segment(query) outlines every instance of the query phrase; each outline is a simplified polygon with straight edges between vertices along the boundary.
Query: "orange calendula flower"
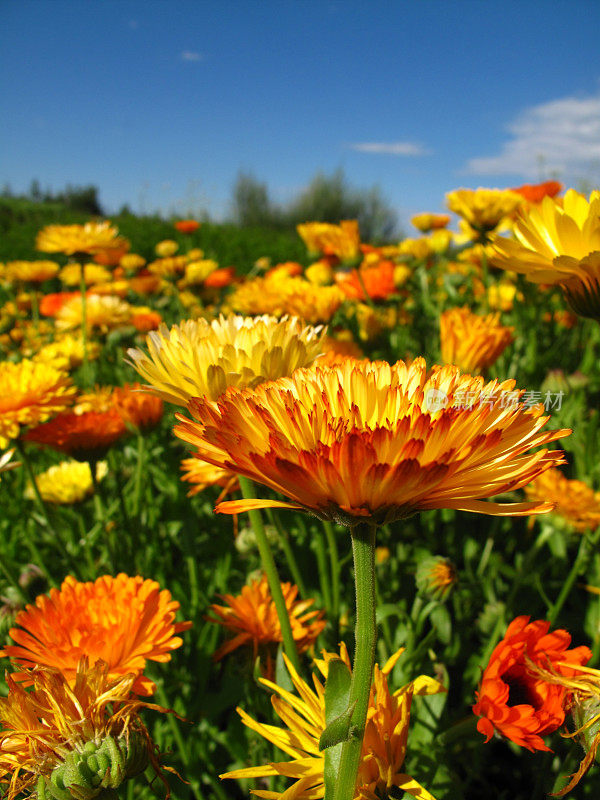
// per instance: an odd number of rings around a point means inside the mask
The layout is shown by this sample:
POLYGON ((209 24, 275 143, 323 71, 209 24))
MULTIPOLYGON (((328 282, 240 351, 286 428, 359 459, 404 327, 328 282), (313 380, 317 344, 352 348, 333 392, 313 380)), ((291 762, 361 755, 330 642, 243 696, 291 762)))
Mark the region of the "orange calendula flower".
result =
MULTIPOLYGON (((283 638, 277 612, 271 594, 266 576, 243 587, 240 595, 236 596, 229 594, 219 596, 225 605, 212 604, 209 608, 214 616, 208 618, 235 633, 234 637, 226 641, 215 653, 213 657, 216 662, 240 647, 251 645, 253 649, 253 661, 257 658, 259 653, 266 656, 265 674, 272 676, 277 645, 283 642, 283 638)), ((312 646, 325 627, 324 612, 313 609, 314 600, 298 600, 298 587, 293 584, 281 582, 281 586, 292 629, 292 633, 299 652, 304 652, 312 646)))
POLYGON ((392 261, 382 260, 374 266, 362 267, 358 270, 353 270, 349 273, 335 272, 335 280, 346 296, 352 299, 366 300, 365 292, 371 300, 384 300, 396 292, 395 275, 396 266, 392 261))
POLYGON ((131 690, 142 695, 152 694, 156 687, 143 673, 148 660, 166 662, 171 659, 171 652, 181 646, 182 641, 176 634, 191 628, 191 622, 174 622, 179 603, 173 600, 168 590, 161 590, 157 582, 137 576, 133 577, 120 573, 117 577, 103 576, 92 582, 79 582, 70 575, 65 579, 60 590, 52 589, 49 594, 36 597, 35 605, 29 605, 17 614, 14 627, 8 633, 16 644, 6 645, 0 654, 9 657, 26 670, 15 675, 15 679, 30 680, 29 668, 39 665, 59 669, 71 684, 75 682, 79 660, 85 656, 93 667, 98 661, 106 663, 108 677, 115 678, 132 673, 136 676, 131 690))
POLYGON ((204 282, 203 287, 215 289, 222 288, 230 285, 235 279, 235 267, 231 266, 216 269, 208 275, 204 282))
POLYGON ((59 266, 56 262, 46 260, 26 261, 20 260, 6 263, 6 277, 9 281, 20 282, 41 283, 54 277, 58 274, 59 266))
POLYGON ((550 750, 541 737, 556 730, 564 723, 568 692, 565 687, 545 681, 537 672, 537 668, 550 668, 559 675, 570 677, 574 675, 578 666, 586 664, 593 655, 588 647, 582 646, 569 650, 571 635, 564 630, 549 631, 550 623, 542 620, 531 622, 529 616, 519 616, 508 626, 504 639, 497 645, 483 674, 473 711, 481 718, 476 727, 489 740, 495 732, 530 750, 550 750))
POLYGON ((546 197, 554 198, 563 189, 563 185, 557 181, 552 180, 533 185, 529 184, 525 184, 519 187, 512 188, 511 191, 521 195, 530 203, 535 204, 540 203, 546 197))
POLYGON ((266 499, 222 502, 217 511, 235 513, 258 507, 302 508, 320 517, 352 526, 360 522, 382 524, 431 508, 447 508, 499 515, 518 515, 549 512, 551 503, 486 503, 483 499, 521 488, 543 471, 563 461, 562 451, 530 450, 568 434, 567 430, 540 432, 550 417, 543 416, 543 406, 525 407, 514 392, 514 404, 506 404, 506 394, 514 391, 514 381, 496 382, 461 374, 456 367, 434 367, 429 373, 421 357, 410 365, 348 360, 338 366, 297 370, 291 377, 260 385, 253 390, 230 390, 215 403, 194 397, 187 406, 195 420, 180 416, 174 433, 197 448, 197 456, 215 465, 231 469, 285 495, 292 502, 266 499))
POLYGON ((290 315, 296 316, 310 324, 314 324, 329 321, 347 297, 338 286, 320 286, 298 277, 284 277, 271 276, 249 280, 237 287, 227 299, 227 307, 245 314, 267 314, 279 317, 290 315))
POLYGON ((140 349, 129 349, 128 354, 132 365, 149 384, 148 389, 168 402, 184 406, 192 397, 205 396, 216 399, 230 386, 254 386, 261 382, 290 374, 295 368, 311 364, 321 352, 322 328, 306 327, 296 318, 278 320, 272 316, 244 317, 237 315, 221 316, 209 323, 206 319, 187 320, 169 329, 164 325, 147 336, 148 355, 140 349))
POLYGON ((156 427, 161 421, 164 410, 163 400, 159 397, 148 394, 139 383, 127 384, 122 387, 115 387, 112 394, 112 400, 114 405, 124 421, 140 431, 148 431, 156 427))
POLYGON ((86 411, 79 413, 62 413, 49 421, 29 430, 24 439, 62 452, 81 461, 97 461, 105 456, 111 446, 128 432, 125 423, 118 409, 114 407, 103 411, 86 411))
POLYGON ((315 254, 323 254, 329 256, 334 256, 341 261, 352 261, 360 256, 360 239, 358 223, 356 220, 346 220, 337 225, 319 222, 309 222, 297 225, 298 233, 305 243, 310 253, 315 254))
POLYGON ((71 682, 59 670, 43 667, 35 667, 27 674, 33 689, 27 691, 8 674, 8 696, 0 699, 0 786, 5 786, 7 800, 15 800, 25 792, 27 796, 56 797, 54 790, 61 791, 60 796, 90 800, 107 790, 113 790, 129 779, 144 771, 150 762, 159 776, 159 767, 148 731, 139 716, 139 711, 145 707, 160 711, 167 709, 141 702, 131 691, 136 675, 130 674, 116 678, 111 677, 105 665, 101 661, 90 667, 86 659, 82 659, 71 682))
POLYGON ((118 229, 106 221, 101 222, 89 222, 83 225, 76 224, 70 225, 48 225, 39 232, 36 239, 36 249, 43 252, 59 252, 67 255, 86 254, 92 254, 109 249, 122 249, 124 240, 118 236, 118 229))
POLYGON ((448 208, 460 216, 476 231, 484 234, 493 230, 507 217, 513 214, 523 202, 523 196, 509 190, 480 188, 476 189, 459 189, 446 194, 448 208))
MULTIPOLYGON (((319 739, 326 727, 325 690, 322 680, 317 674, 313 674, 313 687, 306 683, 297 673, 284 654, 285 661, 297 694, 288 692, 271 681, 260 679, 263 684, 273 691, 272 705, 286 727, 278 727, 257 722, 241 709, 237 710, 245 724, 286 753, 291 760, 237 770, 223 774, 220 778, 259 778, 273 776, 283 776, 296 780, 284 793, 260 790, 252 790, 256 796, 273 800, 290 797, 297 798, 323 798, 325 793, 324 754, 319 747, 319 739)), ((430 695, 446 691, 440 683, 426 676, 420 676, 392 694, 388 686, 388 676, 402 652, 400 649, 381 670, 376 664, 371 690, 357 783, 355 800, 376 800, 387 795, 387 791, 394 787, 422 800, 434 800, 433 796, 413 778, 402 771, 407 749, 411 707, 414 695, 430 695)), ((343 643, 339 654, 323 652, 323 658, 313 660, 318 672, 326 679, 331 660, 340 658, 349 669, 349 661, 346 649, 343 643)))
POLYGON ((534 480, 525 490, 528 497, 533 500, 547 500, 554 503, 553 515, 561 518, 568 527, 580 533, 596 529, 600 523, 600 492, 596 492, 584 482, 577 480, 570 480, 558 469, 550 469, 534 480))
POLYGON ((186 482, 192 484, 192 487, 186 496, 190 497, 200 493, 210 486, 216 485, 224 488, 219 497, 219 501, 227 494, 236 490, 240 487, 237 474, 227 469, 223 469, 212 465, 197 458, 188 458, 181 461, 181 468, 183 472, 181 479, 186 482))
POLYGON ((514 328, 505 326, 500 323, 500 313, 495 313, 483 317, 473 313, 466 307, 455 308, 444 311, 440 318, 441 352, 444 363, 457 365, 461 370, 478 373, 491 366, 514 339, 514 328))
POLYGON ((132 315, 129 321, 136 329, 138 331, 142 333, 147 333, 153 330, 157 330, 162 322, 162 317, 159 313, 147 307, 132 307, 132 315))
POLYGON ((0 448, 5 448, 10 440, 19 437, 21 427, 35 425, 66 409, 73 401, 76 390, 66 372, 52 363, 41 363, 25 359, 18 363, 4 361, 0 363, 0 448))
POLYGON ((496 251, 493 263, 497 266, 524 274, 526 279, 534 283, 556 285, 561 287, 566 298, 574 311, 580 315, 600 319, 600 191, 592 192, 588 201, 584 196, 573 190, 568 190, 560 203, 546 196, 540 204, 522 209, 516 218, 514 225, 514 240, 496 236, 492 242, 496 251))
POLYGON ((201 223, 195 220, 189 219, 184 220, 175 221, 174 226, 178 232, 185 234, 190 234, 195 232, 199 228, 201 223))

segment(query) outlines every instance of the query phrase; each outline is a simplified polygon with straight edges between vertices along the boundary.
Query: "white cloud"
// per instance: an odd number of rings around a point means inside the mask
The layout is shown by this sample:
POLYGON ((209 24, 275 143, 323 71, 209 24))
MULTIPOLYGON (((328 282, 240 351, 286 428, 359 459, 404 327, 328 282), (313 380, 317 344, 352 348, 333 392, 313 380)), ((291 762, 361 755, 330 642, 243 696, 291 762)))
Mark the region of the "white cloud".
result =
POLYGON ((545 173, 557 172, 562 179, 586 172, 600 159, 600 95, 589 97, 566 97, 528 108, 506 127, 513 137, 504 143, 499 154, 494 156, 473 158, 467 164, 466 170, 471 174, 487 175, 515 174, 528 178, 538 179, 541 165, 545 173))
POLYGON ((419 143, 398 141, 400 142, 372 142, 354 143, 349 145, 350 149, 361 152, 403 156, 417 156, 428 155, 428 151, 419 143))
POLYGON ((181 60, 191 62, 197 62, 203 60, 205 54, 195 51, 191 51, 185 50, 180 53, 181 60))

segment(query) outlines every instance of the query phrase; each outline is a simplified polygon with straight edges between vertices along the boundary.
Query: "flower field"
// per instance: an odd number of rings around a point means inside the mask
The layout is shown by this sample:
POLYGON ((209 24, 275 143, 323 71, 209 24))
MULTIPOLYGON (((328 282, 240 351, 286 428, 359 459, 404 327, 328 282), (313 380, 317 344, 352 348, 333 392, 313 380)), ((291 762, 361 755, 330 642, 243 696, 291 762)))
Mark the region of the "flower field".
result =
MULTIPOLYGON (((600 192, 588 197, 550 182, 511 190, 459 189, 447 195, 448 214, 418 214, 410 236, 384 246, 363 241, 355 220, 301 224, 287 254, 281 237, 247 264, 232 263, 204 225, 192 219, 162 223, 161 238, 135 237, 102 219, 42 226, 0 266, 0 640, 6 676, 0 699, 0 786, 6 798, 226 800, 247 797, 342 800, 597 798, 600 788, 596 753, 600 740, 600 416, 600 192)), ((17 225, 6 241, 23 241, 17 225)))

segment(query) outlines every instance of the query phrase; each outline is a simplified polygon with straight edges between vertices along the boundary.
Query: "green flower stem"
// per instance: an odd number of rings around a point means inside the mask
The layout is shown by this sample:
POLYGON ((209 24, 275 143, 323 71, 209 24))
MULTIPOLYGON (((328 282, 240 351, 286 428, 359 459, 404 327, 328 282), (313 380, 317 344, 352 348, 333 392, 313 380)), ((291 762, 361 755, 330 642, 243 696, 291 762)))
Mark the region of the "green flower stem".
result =
MULTIPOLYGON (((15 439, 15 447, 24 466, 32 486, 36 503, 44 518, 47 527, 55 540, 59 541, 51 522, 46 505, 43 500, 39 491, 35 475, 28 456, 23 445, 19 439, 15 439)), ((27 543, 37 564, 40 568, 48 580, 51 586, 55 586, 55 583, 50 573, 43 560, 33 537, 27 537, 27 543)))
POLYGON ((332 602, 331 612, 333 620, 337 621, 339 617, 340 599, 339 562, 337 543, 335 533, 332 522, 327 521, 323 523, 330 557, 331 582, 332 602))
POLYGON ((278 515, 271 509, 266 509, 266 513, 270 523, 276 528, 279 536, 278 540, 287 562, 293 581, 298 587, 300 596, 304 599, 307 597, 306 587, 296 558, 290 544, 288 535, 282 525, 278 515))
POLYGON ((84 258, 78 260, 81 269, 80 280, 81 304, 81 313, 82 315, 81 330, 83 354, 82 369, 82 379, 85 386, 88 386, 90 381, 88 353, 87 348, 87 297, 86 293, 87 289, 85 281, 84 266, 84 258))
POLYGON ((142 475, 145 458, 145 442, 144 435, 140 432, 138 432, 137 440, 137 457, 134 477, 133 494, 132 515, 134 519, 138 517, 139 513, 141 491, 142 475))
POLYGON ((567 577, 563 584, 558 597, 548 613, 548 620, 552 626, 566 601, 580 572, 585 569, 598 538, 599 527, 593 534, 591 533, 582 536, 577 554, 567 577))
POLYGON ((335 795, 335 800, 353 800, 362 749, 374 663, 377 632, 376 625, 375 548, 376 527, 367 523, 357 525, 351 529, 354 564, 356 595, 356 617, 355 652, 350 691, 350 705, 355 704, 351 719, 352 738, 342 745, 335 795))
MULTIPOLYGON (((262 517, 259 510, 250 510, 248 515, 255 534, 263 568, 267 576, 268 583, 277 613, 282 632, 283 644, 285 652, 295 669, 300 673, 300 661, 296 645, 293 636, 289 617, 285 603, 277 570, 263 524, 262 517)), ((243 497, 247 499, 255 499, 253 483, 246 476, 239 475, 239 481, 243 497)))

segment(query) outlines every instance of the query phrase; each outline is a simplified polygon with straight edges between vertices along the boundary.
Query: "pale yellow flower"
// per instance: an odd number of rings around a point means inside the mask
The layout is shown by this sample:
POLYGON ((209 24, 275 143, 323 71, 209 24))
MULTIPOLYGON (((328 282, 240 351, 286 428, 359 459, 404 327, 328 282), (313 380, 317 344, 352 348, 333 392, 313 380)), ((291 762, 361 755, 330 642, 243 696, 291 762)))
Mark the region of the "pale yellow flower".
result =
POLYGON ((310 253, 320 253, 331 256, 335 256, 342 261, 354 261, 360 254, 360 238, 357 220, 344 220, 338 225, 319 222, 309 222, 297 225, 297 231, 305 243, 310 253))
POLYGON ((218 262, 209 259, 199 260, 189 262, 185 269, 184 281, 186 285, 202 284, 207 277, 219 267, 218 262))
POLYGON ((81 253, 94 254, 109 249, 118 249, 123 247, 124 239, 118 236, 118 229, 107 221, 102 222, 89 222, 83 225, 48 225, 39 232, 36 239, 36 249, 43 252, 58 252, 70 255, 81 253))
MULTIPOLYGON (((44 363, 55 363, 58 367, 68 370, 75 369, 83 363, 84 348, 81 336, 74 336, 69 334, 65 334, 49 344, 42 346, 32 358, 33 361, 44 363)), ((99 357, 101 348, 97 342, 93 342, 87 341, 87 356, 88 360, 93 360, 99 357)))
POLYGON ((137 270, 144 266, 146 264, 146 260, 141 255, 134 253, 126 253, 120 258, 119 264, 123 269, 132 271, 137 270))
POLYGON ((40 283, 56 276, 60 266, 55 262, 46 260, 27 261, 21 260, 8 262, 5 266, 5 277, 12 282, 23 282, 40 283))
MULTIPOLYGON (((112 273, 105 267, 92 262, 85 264, 83 269, 84 279, 87 286, 99 283, 106 283, 112 279, 112 273)), ((59 275, 60 282, 67 286, 79 286, 81 282, 81 265, 77 263, 71 263, 62 268, 59 275)))
POLYGON ((155 249, 156 254, 161 258, 164 258, 172 256, 177 252, 179 246, 176 241, 167 239, 160 242, 156 244, 155 249))
MULTIPOLYGON (((69 505, 80 502, 93 494, 94 486, 89 463, 72 460, 55 465, 44 472, 36 476, 36 484, 42 498, 47 503, 69 505)), ((100 481, 106 476, 108 469, 106 462, 101 461, 96 464, 96 481, 100 481)), ((26 499, 35 500, 35 492, 30 482, 26 487, 24 495, 26 499)))
POLYGON ((230 315, 220 317, 210 323, 203 319, 185 321, 169 329, 164 325, 146 337, 149 355, 139 349, 129 349, 130 363, 149 384, 148 388, 168 402, 183 406, 193 397, 218 398, 230 386, 242 388, 291 374, 298 367, 310 365, 322 351, 323 329, 305 326, 296 318, 278 320, 272 317, 246 317, 230 315))
MULTIPOLYGON (((86 327, 89 332, 95 328, 104 333, 115 327, 127 324, 131 317, 132 311, 130 305, 118 297, 107 295, 89 294, 86 299, 86 327)), ((56 314, 56 326, 58 330, 63 331, 81 327, 83 319, 82 301, 80 296, 76 296, 63 304, 56 314)))

